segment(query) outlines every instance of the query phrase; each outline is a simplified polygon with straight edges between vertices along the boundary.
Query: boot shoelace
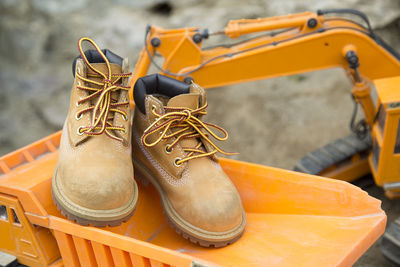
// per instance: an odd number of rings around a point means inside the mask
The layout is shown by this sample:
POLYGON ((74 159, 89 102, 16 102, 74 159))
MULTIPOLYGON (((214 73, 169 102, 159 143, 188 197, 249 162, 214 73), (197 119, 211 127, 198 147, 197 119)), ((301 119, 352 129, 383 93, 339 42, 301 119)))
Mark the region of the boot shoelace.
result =
POLYGON ((181 139, 197 138, 201 137, 211 145, 215 150, 208 152, 202 149, 203 142, 199 140, 198 144, 194 148, 182 147, 183 150, 189 153, 183 158, 176 158, 174 162, 175 166, 179 167, 183 163, 192 159, 214 155, 218 152, 227 155, 236 155, 237 153, 226 152, 220 148, 210 140, 209 135, 220 141, 224 141, 228 139, 228 133, 222 128, 214 124, 203 122, 197 117, 207 114, 206 109, 208 105, 207 102, 205 105, 197 109, 182 108, 174 107, 165 107, 164 109, 168 112, 163 115, 159 114, 155 111, 155 106, 152 107, 152 112, 157 118, 144 132, 141 140, 143 145, 148 147, 152 147, 158 144, 162 140, 174 138, 173 142, 165 147, 165 152, 169 154, 181 139), (154 134, 159 134, 158 138, 153 142, 148 143, 147 139, 154 134), (218 137, 211 129, 212 127, 222 133, 224 137, 218 137), (167 131, 175 128, 179 130, 169 132, 167 131))
POLYGON ((78 84, 76 87, 79 89, 89 91, 89 96, 80 99, 76 104, 79 105, 97 97, 95 104, 87 108, 81 110, 76 114, 76 118, 80 118, 84 112, 92 111, 91 126, 82 126, 78 128, 78 134, 82 135, 83 134, 91 136, 105 134, 111 138, 119 141, 123 141, 123 139, 113 134, 113 131, 121 131, 125 133, 126 129, 121 126, 115 126, 113 123, 115 113, 121 114, 124 120, 128 120, 127 113, 117 108, 119 107, 129 105, 129 101, 123 102, 118 102, 112 103, 112 92, 120 90, 128 91, 130 87, 124 86, 120 83, 120 79, 129 77, 132 73, 126 73, 112 74, 111 69, 110 62, 95 42, 89 38, 85 37, 78 40, 78 49, 81 56, 87 67, 91 69, 96 74, 87 74, 87 78, 84 77, 77 73, 76 74, 78 78, 93 86, 83 86, 78 84), (107 67, 107 73, 104 73, 96 69, 88 60, 82 48, 82 45, 85 41, 90 43, 102 57, 107 67), (96 81, 89 78, 102 78, 102 81, 96 81))

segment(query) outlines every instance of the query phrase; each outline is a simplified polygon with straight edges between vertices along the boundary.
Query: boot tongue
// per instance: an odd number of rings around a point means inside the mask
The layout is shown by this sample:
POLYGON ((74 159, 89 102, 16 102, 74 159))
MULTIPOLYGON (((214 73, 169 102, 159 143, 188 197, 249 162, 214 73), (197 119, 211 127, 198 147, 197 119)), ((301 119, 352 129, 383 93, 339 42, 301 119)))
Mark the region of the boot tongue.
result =
MULTIPOLYGON (((167 102, 167 107, 184 108, 188 108, 193 110, 198 108, 199 104, 199 100, 200 94, 196 93, 190 93, 188 94, 184 94, 178 95, 170 99, 168 103, 167 102)), ((188 139, 183 139, 179 142, 182 147, 186 147, 193 148, 198 144, 199 140, 196 139, 198 138, 192 138, 188 139)), ((179 129, 172 129, 172 131, 176 131, 179 129)), ((169 111, 168 110, 165 112, 173 112, 173 110, 169 111)))
MULTIPOLYGON (((91 63, 93 67, 93 68, 107 76, 108 72, 107 64, 103 63, 91 63)), ((97 73, 88 67, 87 70, 88 78, 91 80, 98 82, 102 82, 103 78, 104 77, 93 77, 89 76, 90 74, 94 75, 98 75, 97 73)), ((111 74, 118 74, 122 73, 122 67, 116 64, 110 64, 111 72, 111 74)), ((115 91, 116 92, 112 92, 112 102, 113 102, 117 101, 119 97, 119 93, 115 91)), ((93 84, 88 85, 91 87, 98 88, 102 88, 102 86, 98 86, 93 84)), ((112 77, 111 80, 113 82, 118 78, 116 77, 112 77)))
MULTIPOLYGON (((106 63, 92 63, 90 64, 94 67, 93 68, 102 73, 106 75, 108 74, 108 69, 106 63)), ((110 66, 111 70, 111 74, 118 74, 122 73, 122 69, 120 65, 114 64, 111 63, 110 66)), ((90 74, 97 74, 97 73, 88 67, 87 69, 87 73, 90 74)), ((96 81, 100 81, 103 79, 101 78, 94 78, 88 77, 96 81)), ((112 78, 113 82, 116 78, 112 78)))
POLYGON ((199 102, 199 96, 201 96, 197 93, 190 93, 188 94, 181 94, 174 97, 169 100, 167 104, 167 107, 183 108, 196 109, 198 108, 199 102))
MULTIPOLYGON (((99 72, 103 73, 104 75, 108 76, 108 69, 106 63, 91 63, 92 67, 99 72)), ((104 78, 102 77, 94 77, 90 75, 95 75, 99 76, 99 74, 91 69, 92 68, 87 67, 87 78, 93 81, 99 82, 102 83, 104 78)), ((111 93, 111 104, 116 103, 120 100, 121 91, 120 90, 116 90, 111 93)), ((122 73, 122 67, 116 64, 110 63, 111 74, 118 74, 122 73)), ((103 86, 97 85, 91 83, 87 83, 87 86, 94 88, 100 89, 104 87, 103 86)), ((96 97, 90 100, 91 105, 95 105, 98 100, 98 97, 96 97)), ((111 77, 111 81, 114 82, 119 77, 111 77)), ((116 134, 116 132, 113 133, 116 134)), ((114 120, 115 122, 115 117, 114 120)))

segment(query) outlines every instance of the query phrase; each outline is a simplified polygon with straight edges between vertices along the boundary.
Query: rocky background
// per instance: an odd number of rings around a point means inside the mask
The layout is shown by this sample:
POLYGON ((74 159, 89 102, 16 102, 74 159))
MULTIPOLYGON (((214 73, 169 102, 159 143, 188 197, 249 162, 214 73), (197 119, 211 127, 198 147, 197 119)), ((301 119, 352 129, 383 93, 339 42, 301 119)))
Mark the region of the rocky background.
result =
MULTIPOLYGON (((72 79, 71 64, 77 53, 77 39, 82 36, 92 37, 101 47, 106 47, 120 55, 127 56, 133 66, 143 45, 145 26, 149 23, 167 28, 176 28, 188 26, 200 26, 214 31, 222 29, 230 19, 266 17, 327 8, 354 8, 365 12, 369 17, 376 32, 399 52, 400 50, 400 2, 396 0, 314 0, 310 1, 282 0, 219 0, 175 0, 167 1, 145 0, 110 0, 106 1, 84 0, 0 0, 0 156, 60 129, 66 116, 72 79)), ((240 152, 239 159, 289 169, 306 153, 350 132, 348 125, 353 108, 350 96, 350 85, 342 70, 335 69, 243 84, 209 90, 209 120, 222 126, 230 132, 229 144, 224 145, 226 149, 240 152)), ((377 243, 358 261, 357 266, 390 266, 382 257, 377 243)), ((371 194, 382 199, 390 221, 400 215, 400 201, 387 201, 378 187, 368 189, 371 194)), ((220 38, 205 41, 204 45, 228 41, 220 38)))

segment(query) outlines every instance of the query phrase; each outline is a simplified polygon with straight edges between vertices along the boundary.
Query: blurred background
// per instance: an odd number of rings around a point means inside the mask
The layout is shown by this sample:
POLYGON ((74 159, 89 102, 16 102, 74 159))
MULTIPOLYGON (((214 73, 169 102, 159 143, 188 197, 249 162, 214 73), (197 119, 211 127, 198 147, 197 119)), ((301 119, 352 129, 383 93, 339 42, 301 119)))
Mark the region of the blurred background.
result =
MULTIPOLYGON (((110 0, 106 1, 84 0, 0 0, 0 154, 3 155, 60 129, 66 116, 73 77, 71 69, 72 59, 78 55, 77 42, 79 37, 90 36, 102 47, 129 58, 132 70, 143 44, 146 24, 151 24, 167 28, 177 28, 189 26, 199 26, 214 31, 221 30, 232 19, 267 17, 330 8, 351 8, 366 12, 376 33, 398 51, 400 51, 400 0, 316 0, 308 1, 286 0, 222 0, 218 1, 208 0, 110 0)), ((231 137, 224 146, 227 150, 240 152, 236 159, 289 169, 305 154, 335 139, 350 134, 349 125, 353 104, 350 95, 351 85, 340 68, 311 73, 302 74, 208 90, 209 107, 207 121, 216 123, 229 131, 231 137)), ((390 222, 400 215, 400 202, 386 199, 379 187, 373 186, 366 189, 372 195, 381 199, 390 222)), ((378 242, 357 262, 356 266, 391 266, 380 253, 378 242)), ((226 41, 223 37, 215 37, 204 41, 204 46, 226 41)))

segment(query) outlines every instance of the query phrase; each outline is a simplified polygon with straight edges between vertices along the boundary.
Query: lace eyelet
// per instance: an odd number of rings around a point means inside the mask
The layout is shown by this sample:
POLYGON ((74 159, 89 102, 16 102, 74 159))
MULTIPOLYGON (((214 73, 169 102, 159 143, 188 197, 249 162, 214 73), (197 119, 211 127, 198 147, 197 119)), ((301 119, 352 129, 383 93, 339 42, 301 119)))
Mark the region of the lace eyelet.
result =
POLYGON ((77 72, 80 76, 81 74, 81 72, 80 67, 77 67, 77 72))
POLYGON ((173 148, 170 149, 170 145, 168 144, 166 144, 165 148, 165 152, 166 154, 170 154, 172 152, 173 148))
POLYGON ((126 135, 127 131, 126 128, 123 128, 123 133, 125 133, 126 135))
POLYGON ((77 85, 80 86, 81 84, 81 82, 79 81, 77 81, 77 85))
POLYGON ((178 157, 174 159, 174 165, 175 167, 179 167, 183 164, 181 163, 179 164, 176 162, 181 160, 182 159, 178 157))
POLYGON ((78 117, 78 113, 79 113, 78 111, 75 115, 75 119, 78 121, 82 118, 83 114, 81 112, 78 117))
POLYGON ((153 103, 152 107, 152 111, 155 111, 157 108, 153 103))
POLYGON ((77 100, 76 105, 76 107, 79 107, 81 105, 77 100))
POLYGON ((77 128, 77 134, 80 136, 84 135, 82 134, 84 133, 80 130, 84 127, 80 126, 77 128))
POLYGON ((123 114, 122 115, 124 121, 128 121, 128 119, 127 115, 123 114))

